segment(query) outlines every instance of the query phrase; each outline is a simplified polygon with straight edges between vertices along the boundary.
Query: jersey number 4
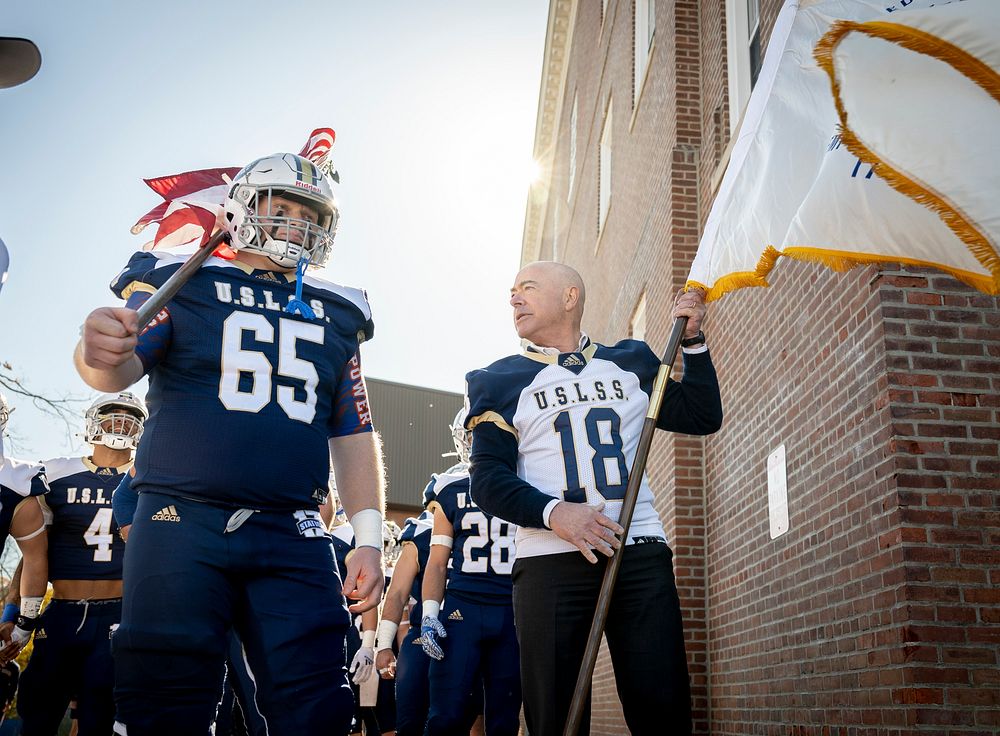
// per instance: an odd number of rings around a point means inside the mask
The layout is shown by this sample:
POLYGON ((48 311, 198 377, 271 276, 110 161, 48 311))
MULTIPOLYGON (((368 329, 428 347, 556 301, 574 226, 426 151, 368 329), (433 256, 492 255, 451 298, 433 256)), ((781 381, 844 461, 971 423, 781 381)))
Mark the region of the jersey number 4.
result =
MULTIPOLYGON (((223 330, 219 399, 227 409, 252 413, 258 412, 270 402, 272 393, 272 375, 274 368, 264 353, 242 348, 244 332, 251 332, 257 342, 275 343, 275 329, 263 315, 244 312, 234 312, 224 321, 223 330), (248 391, 240 390, 240 377, 248 373, 252 378, 252 388, 248 391)), ((279 319, 277 375, 302 380, 305 400, 297 400, 293 386, 277 386, 277 403, 291 419, 311 424, 316 412, 318 374, 314 364, 296 356, 296 341, 301 340, 322 345, 324 341, 324 326, 285 319, 279 319)))
POLYGON ((97 511, 92 522, 84 534, 84 540, 87 545, 96 547, 93 554, 93 561, 98 562, 110 562, 112 558, 112 549, 113 537, 111 532, 112 508, 102 508, 97 511))
MULTIPOLYGON (((623 451, 623 443, 620 433, 621 419, 617 412, 608 407, 594 407, 589 410, 584 419, 585 434, 592 453, 591 460, 594 488, 605 500, 620 500, 624 498, 628 477, 628 470, 623 451), (608 475, 608 462, 617 469, 616 483, 610 483, 608 475)), ((587 503, 587 491, 581 484, 577 458, 576 440, 569 410, 558 413, 554 421, 554 431, 559 434, 566 475, 566 488, 563 498, 568 502, 587 503)))

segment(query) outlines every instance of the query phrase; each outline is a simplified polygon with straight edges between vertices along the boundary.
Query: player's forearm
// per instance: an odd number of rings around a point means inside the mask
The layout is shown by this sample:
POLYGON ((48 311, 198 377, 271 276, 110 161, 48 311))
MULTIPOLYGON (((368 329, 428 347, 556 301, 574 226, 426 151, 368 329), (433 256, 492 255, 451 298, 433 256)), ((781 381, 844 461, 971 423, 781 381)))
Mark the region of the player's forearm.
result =
POLYGON ((362 632, 374 632, 378 625, 379 616, 377 606, 362 613, 361 620, 361 628, 362 632))
POLYGON ((425 570, 421 590, 421 596, 423 601, 431 600, 440 603, 444 597, 447 568, 447 557, 443 563, 438 560, 431 559, 428 563, 425 570))
POLYGON ((708 435, 718 431, 722 424, 723 415, 720 391, 717 376, 709 352, 693 354, 684 353, 684 373, 682 381, 668 383, 661 409, 657 419, 657 428, 694 435, 708 435))
POLYGON ((523 527, 544 528, 543 514, 546 506, 553 501, 553 497, 542 492, 522 479, 517 474, 517 441, 511 434, 490 423, 478 424, 474 431, 470 473, 470 492, 477 505, 487 513, 523 527))
POLYGON ((389 587, 385 595, 381 619, 385 621, 390 621, 397 624, 401 621, 406 604, 409 598, 409 592, 412 585, 412 578, 407 585, 397 581, 398 570, 393 576, 389 587))
POLYGON ((74 364, 78 373, 85 383, 97 390, 110 393, 122 391, 140 380, 144 372, 142 364, 137 355, 133 354, 128 361, 116 367, 102 367, 98 368, 87 365, 84 359, 82 343, 78 343, 74 352, 74 364))
POLYGON ((384 472, 381 453, 381 444, 377 434, 373 432, 366 432, 357 434, 331 438, 329 444, 338 487, 338 494, 349 519, 363 509, 374 509, 384 516, 384 472))
POLYGON ((21 583, 23 567, 23 556, 18 564, 8 589, 5 604, 10 604, 19 605, 21 597, 20 587, 21 583))
POLYGON ((45 545, 35 545, 35 548, 26 550, 22 545, 23 558, 22 556, 23 567, 19 587, 21 597, 41 597, 45 595, 48 582, 48 569, 45 545))

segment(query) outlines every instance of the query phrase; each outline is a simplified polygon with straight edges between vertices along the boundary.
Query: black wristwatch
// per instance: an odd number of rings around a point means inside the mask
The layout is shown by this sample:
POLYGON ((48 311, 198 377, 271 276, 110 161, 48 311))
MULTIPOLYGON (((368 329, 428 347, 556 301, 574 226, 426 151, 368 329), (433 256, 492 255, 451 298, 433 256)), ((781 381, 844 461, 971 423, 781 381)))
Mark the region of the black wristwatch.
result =
POLYGON ((700 344, 704 344, 706 339, 703 331, 699 330, 696 336, 688 338, 682 339, 680 343, 681 347, 686 348, 692 347, 700 344))

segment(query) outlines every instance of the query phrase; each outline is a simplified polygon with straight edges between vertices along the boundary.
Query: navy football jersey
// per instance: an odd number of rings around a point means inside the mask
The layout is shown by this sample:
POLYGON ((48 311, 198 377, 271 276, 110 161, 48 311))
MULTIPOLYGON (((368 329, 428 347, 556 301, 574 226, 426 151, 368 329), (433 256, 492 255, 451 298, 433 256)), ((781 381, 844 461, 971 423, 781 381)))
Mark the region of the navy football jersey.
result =
POLYGON ((414 578, 410 596, 416 602, 410 605, 409 621, 411 626, 419 629, 421 619, 422 603, 422 589, 423 575, 429 556, 430 546, 433 524, 433 515, 425 510, 418 518, 408 518, 400 535, 400 545, 413 544, 417 554, 418 571, 414 578))
POLYGON ((130 465, 113 468, 98 467, 86 458, 59 458, 44 463, 51 491, 40 498, 48 530, 49 580, 118 580, 122 578, 122 560, 125 546, 119 535, 119 528, 113 517, 112 496, 130 465))
MULTIPOLYGON (((142 333, 136 351, 151 382, 146 398, 150 414, 136 458, 135 490, 178 495, 250 508, 271 509, 313 508, 326 497, 329 472, 328 438, 372 430, 358 346, 374 332, 365 292, 305 276, 302 296, 315 312, 315 320, 282 310, 294 293, 294 275, 258 270, 213 257, 194 275, 142 333)), ((185 257, 137 252, 112 284, 112 290, 136 309, 182 265, 185 257)))
POLYGON ((510 603, 512 593, 511 572, 515 559, 515 536, 517 527, 509 522, 486 513, 477 506, 471 497, 468 473, 438 476, 441 481, 436 498, 444 514, 452 524, 454 538, 448 575, 446 596, 455 593, 472 596, 482 603, 510 603))
POLYGON ((0 544, 9 533, 15 510, 24 499, 31 496, 39 496, 48 492, 49 488, 43 465, 23 462, 10 459, 0 460, 0 544))

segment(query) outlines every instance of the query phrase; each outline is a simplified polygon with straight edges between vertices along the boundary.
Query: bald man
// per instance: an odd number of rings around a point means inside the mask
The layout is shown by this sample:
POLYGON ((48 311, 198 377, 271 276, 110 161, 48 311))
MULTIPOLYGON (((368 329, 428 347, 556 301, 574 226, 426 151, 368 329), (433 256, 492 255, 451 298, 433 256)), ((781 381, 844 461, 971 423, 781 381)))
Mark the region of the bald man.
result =
MULTIPOLYGON (((647 478, 643 479, 624 550, 615 536, 627 482, 660 360, 644 342, 626 339, 610 347, 592 342, 581 330, 586 289, 577 271, 555 262, 535 262, 520 270, 510 291, 515 330, 522 339, 522 351, 467 375, 469 411, 466 425, 473 430, 471 492, 475 502, 488 513, 518 525, 513 575, 515 620, 521 655, 521 679, 528 731, 534 736, 562 735, 608 557, 624 555, 605 632, 627 723, 634 736, 690 733, 690 694, 680 610, 672 569, 672 557, 647 478)), ((701 328, 706 311, 701 291, 678 293, 672 316, 689 318, 683 344, 684 380, 668 382, 657 428, 694 435, 709 435, 721 427, 722 411, 718 383, 701 328)), ((579 733, 589 733, 589 703, 579 733)))

